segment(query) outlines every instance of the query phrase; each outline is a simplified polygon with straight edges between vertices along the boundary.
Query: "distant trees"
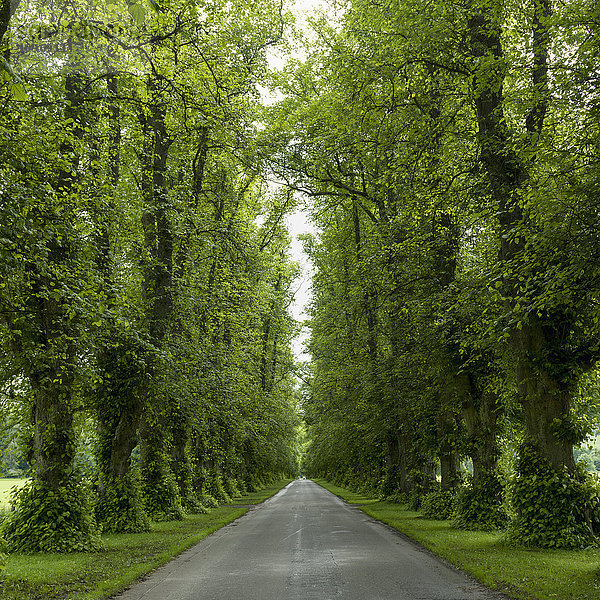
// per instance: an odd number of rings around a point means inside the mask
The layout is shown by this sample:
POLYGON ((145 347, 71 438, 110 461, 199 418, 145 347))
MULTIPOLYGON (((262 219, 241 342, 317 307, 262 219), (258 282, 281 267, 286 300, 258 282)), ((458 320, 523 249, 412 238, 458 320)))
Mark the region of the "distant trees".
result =
POLYGON ((86 549, 95 546, 98 527, 105 531, 140 531, 148 528, 148 519, 182 518, 183 510, 198 511, 260 481, 297 468, 294 440, 297 422, 290 341, 296 327, 287 312, 295 270, 287 255, 289 241, 282 216, 291 206, 286 194, 268 190, 254 140, 259 114, 255 84, 266 71, 265 49, 279 38, 283 16, 267 1, 240 12, 227 5, 215 5, 209 10, 200 3, 140 2, 82 4, 74 0, 55 8, 33 1, 22 2, 10 21, 11 72, 24 83, 25 99, 13 90, 15 78, 5 77, 0 114, 0 213, 0 335, 7 358, 2 361, 3 394, 18 381, 22 410, 18 412, 32 478, 2 531, 12 549, 29 551, 86 549), (86 488, 78 456, 83 431, 95 453, 91 474, 95 495, 86 488))
POLYGON ((512 507, 511 536, 524 543, 548 546, 585 544, 598 530, 598 494, 573 459, 573 449, 590 431, 585 403, 596 402, 597 391, 586 384, 598 361, 598 212, 593 199, 597 167, 595 121, 597 97, 589 83, 599 75, 589 58, 597 53, 596 9, 586 2, 553 7, 547 1, 424 3, 349 1, 336 29, 319 20, 315 25, 318 44, 303 65, 288 68, 280 83, 288 97, 280 103, 272 136, 281 142, 280 171, 290 184, 312 196, 318 237, 306 244, 316 266, 312 315, 312 371, 304 407, 310 427, 309 470, 352 483, 411 495, 414 506, 435 485, 434 465, 441 466, 441 488, 454 491, 460 484, 458 459, 471 458, 473 477, 459 494, 457 522, 462 526, 489 527, 505 523, 502 481, 508 478, 512 507))

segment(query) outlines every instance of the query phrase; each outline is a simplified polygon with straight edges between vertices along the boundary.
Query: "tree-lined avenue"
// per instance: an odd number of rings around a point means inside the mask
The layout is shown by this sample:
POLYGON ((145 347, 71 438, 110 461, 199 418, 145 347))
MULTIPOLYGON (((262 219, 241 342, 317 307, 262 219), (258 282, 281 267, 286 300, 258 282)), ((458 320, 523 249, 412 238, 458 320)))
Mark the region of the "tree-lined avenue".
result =
POLYGON ((222 529, 120 596, 118 600, 301 600, 342 598, 349 600, 497 600, 504 597, 491 592, 392 530, 368 517, 309 480, 296 480, 271 499, 232 524, 222 529))

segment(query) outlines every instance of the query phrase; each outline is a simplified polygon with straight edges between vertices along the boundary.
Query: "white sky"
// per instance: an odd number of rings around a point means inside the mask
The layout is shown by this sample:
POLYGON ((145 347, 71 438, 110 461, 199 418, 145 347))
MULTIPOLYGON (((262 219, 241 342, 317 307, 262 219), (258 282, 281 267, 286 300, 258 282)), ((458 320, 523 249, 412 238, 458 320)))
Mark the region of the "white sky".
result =
MULTIPOLYGON (((290 311, 293 318, 302 323, 307 317, 305 310, 311 298, 310 288, 312 272, 312 266, 302 249, 302 245, 297 236, 301 234, 315 231, 308 221, 307 215, 300 209, 287 217, 286 221, 292 238, 291 251, 292 258, 301 265, 302 271, 299 277, 293 284, 294 298, 290 311)), ((303 327, 300 333, 292 342, 292 349, 297 361, 308 361, 310 356, 304 352, 303 345, 309 334, 308 327, 303 327)))
MULTIPOLYGON (((302 245, 297 236, 304 233, 313 233, 314 229, 309 222, 308 217, 301 207, 292 214, 288 216, 286 220, 290 234, 292 238, 291 251, 292 258, 301 266, 302 272, 299 278, 293 284, 294 300, 290 308, 291 315, 298 321, 302 323, 307 317, 305 309, 311 298, 310 287, 312 272, 312 266, 302 249, 302 245)), ((298 28, 306 28, 306 17, 316 8, 325 6, 326 0, 296 0, 295 3, 288 2, 288 6, 292 5, 292 11, 296 14, 298 28)), ((292 343, 292 349, 297 361, 308 361, 310 357, 305 352, 303 346, 308 337, 309 332, 307 327, 303 327, 300 333, 292 343)), ((283 58, 274 53, 268 58, 272 68, 283 66, 283 58)), ((277 98, 271 99, 267 97, 266 101, 273 101, 277 98)))

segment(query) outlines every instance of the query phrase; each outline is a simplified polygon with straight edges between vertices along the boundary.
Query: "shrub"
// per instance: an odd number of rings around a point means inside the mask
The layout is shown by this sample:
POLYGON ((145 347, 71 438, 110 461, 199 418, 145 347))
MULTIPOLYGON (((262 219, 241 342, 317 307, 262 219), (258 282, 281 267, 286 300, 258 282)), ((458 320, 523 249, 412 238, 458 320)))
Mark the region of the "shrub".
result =
POLYGON ((103 487, 102 493, 96 505, 95 512, 97 521, 103 532, 118 533, 135 533, 146 532, 150 530, 150 521, 143 507, 139 471, 131 469, 125 478, 118 480, 107 480, 102 483, 103 487))
POLYGON ((462 529, 491 531, 505 528, 508 520, 508 516, 502 504, 503 489, 499 477, 494 472, 485 475, 475 484, 471 476, 466 480, 465 484, 459 491, 456 498, 455 521, 455 527, 462 529))
POLYGON ((236 482, 241 496, 246 495, 248 492, 245 481, 242 479, 237 479, 236 482))
POLYGON ((225 491, 230 498, 239 497, 241 494, 235 479, 228 476, 223 476, 223 487, 225 491))
POLYGON ((449 491, 435 491, 425 495, 422 502, 421 508, 423 515, 429 518, 439 520, 450 519, 454 512, 455 500, 453 492, 449 491))
POLYGON ((8 556, 7 552, 8 548, 8 544, 4 538, 0 537, 0 578, 2 578, 3 574, 6 569, 6 567, 8 556))
POLYGON ((412 490, 408 495, 407 502, 407 506, 409 510, 416 511, 420 510, 422 504, 423 496, 419 490, 412 490))
POLYGON ((194 496, 190 495, 182 498, 182 505, 186 512, 190 514, 208 514, 210 511, 202 502, 201 500, 194 496))
POLYGON ((2 530, 10 551, 27 552, 67 552, 96 550, 100 544, 90 499, 91 495, 88 486, 78 480, 70 481, 56 491, 43 482, 32 480, 13 494, 12 501, 16 508, 5 521, 2 530))
POLYGON ((0 526, 1 528, 3 522, 9 517, 11 512, 9 508, 7 507, 0 506, 0 526))
POLYGON ((146 511, 152 520, 157 521, 184 520, 184 513, 178 488, 174 475, 166 466, 165 461, 157 460, 142 469, 147 473, 142 473, 143 489, 143 495, 146 511))
POLYGON ((517 475, 510 488, 511 498, 516 515, 510 525, 508 535, 509 540, 520 545, 551 548, 568 548, 585 547, 592 542, 600 524, 600 495, 597 484, 581 465, 572 473, 566 470, 557 470, 545 459, 539 456, 531 445, 523 445, 517 464, 517 475))
POLYGON ((206 478, 205 488, 208 493, 215 498, 218 502, 223 504, 231 502, 231 498, 224 489, 223 484, 222 477, 220 473, 212 473, 206 478))
POLYGON ((407 494, 397 491, 390 495, 385 498, 387 502, 395 504, 406 504, 409 498, 407 494))
POLYGON ((203 506, 210 509, 211 508, 217 508, 219 505, 218 501, 209 493, 204 491, 200 498, 200 500, 203 506))

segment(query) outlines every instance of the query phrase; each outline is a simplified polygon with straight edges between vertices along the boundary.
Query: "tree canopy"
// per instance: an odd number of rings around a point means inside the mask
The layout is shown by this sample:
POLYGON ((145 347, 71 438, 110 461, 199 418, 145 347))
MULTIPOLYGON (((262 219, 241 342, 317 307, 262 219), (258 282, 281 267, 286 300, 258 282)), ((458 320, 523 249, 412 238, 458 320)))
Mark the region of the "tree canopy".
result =
POLYGON ((29 476, 1 533, 15 551, 69 551, 96 547, 99 532, 140 532, 153 520, 182 519, 279 474, 299 472, 301 416, 309 439, 302 469, 452 517, 460 528, 506 528, 511 541, 528 545, 576 547, 591 543, 600 529, 600 495, 596 481, 574 458, 598 425, 600 222, 596 199, 599 177, 598 6, 589 0, 459 0, 455 2, 343 0, 334 13, 314 13, 304 52, 292 59, 293 16, 276 0, 113 0, 92 4, 78 0, 4 0, 0 14, 0 343, 0 398, 3 468, 29 476), (299 266, 292 260, 285 216, 304 201, 317 233, 304 236, 305 251, 315 268, 309 319, 311 331, 301 390, 290 343, 300 328, 289 313, 299 266), (279 70, 268 63, 272 47, 288 56, 279 70), (264 103, 265 88, 277 93, 264 103))

